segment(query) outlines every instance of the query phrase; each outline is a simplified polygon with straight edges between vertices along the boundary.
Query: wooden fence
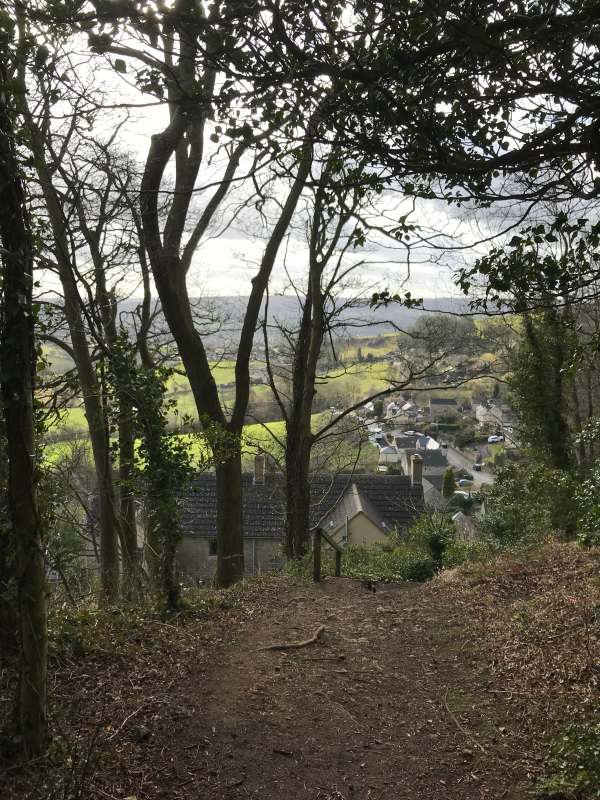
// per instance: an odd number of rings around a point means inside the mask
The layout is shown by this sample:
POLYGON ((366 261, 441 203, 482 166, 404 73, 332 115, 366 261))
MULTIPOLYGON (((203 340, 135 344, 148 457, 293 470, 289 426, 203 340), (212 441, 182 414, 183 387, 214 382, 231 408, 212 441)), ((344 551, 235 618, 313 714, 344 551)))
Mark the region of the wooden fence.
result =
POLYGON ((343 548, 336 542, 321 528, 316 528, 313 534, 313 555, 314 559, 313 574, 314 581, 317 582, 321 580, 321 561, 322 539, 335 551, 335 576, 340 578, 341 572, 341 561, 343 548))

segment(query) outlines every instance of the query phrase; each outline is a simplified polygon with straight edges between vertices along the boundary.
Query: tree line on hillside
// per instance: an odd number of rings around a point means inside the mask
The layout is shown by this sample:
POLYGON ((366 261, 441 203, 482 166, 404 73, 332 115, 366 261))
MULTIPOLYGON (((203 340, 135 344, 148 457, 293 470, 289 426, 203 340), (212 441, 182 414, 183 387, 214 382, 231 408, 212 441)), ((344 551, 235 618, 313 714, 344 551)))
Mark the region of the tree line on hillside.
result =
MULTIPOLYGON (((398 252, 407 270, 429 248, 432 261, 450 242, 416 221, 431 204, 509 208, 501 243, 459 276, 465 292, 478 285, 482 307, 523 314, 523 347, 515 371, 523 385, 541 386, 541 365, 551 379, 535 397, 548 414, 525 408, 553 466, 570 469, 571 449, 565 449, 565 430, 580 430, 579 458, 595 454, 585 424, 586 373, 564 378, 580 351, 560 330, 586 329, 576 340, 593 339, 599 230, 594 211, 600 120, 595 104, 600 13, 595 2, 412 2, 383 0, 301 3, 296 0, 227 0, 206 5, 187 0, 152 5, 135 0, 9 0, 0 11, 0 228, 3 270, 1 356, 7 500, 0 542, 0 622, 20 655, 19 727, 24 754, 38 756, 47 744, 45 551, 48 543, 45 465, 39 453, 49 395, 82 393, 90 439, 98 508, 101 604, 136 599, 147 577, 164 606, 177 609, 179 599, 173 559, 177 542, 177 496, 197 465, 167 427, 168 348, 156 329, 154 290, 192 391, 205 450, 217 477, 217 584, 226 587, 243 577, 242 436, 251 390, 251 363, 256 332, 263 333, 269 384, 285 421, 286 547, 289 557, 302 556, 308 544, 308 485, 311 450, 368 399, 379 399, 441 369, 453 344, 430 333, 383 390, 349 405, 316 432, 310 428, 320 359, 329 346, 352 282, 369 272, 370 254, 386 243, 398 252), (260 232, 260 246, 234 352, 235 376, 230 405, 223 403, 204 338, 218 321, 198 314, 188 280, 206 261, 206 241, 242 224, 260 232), (301 228, 307 246, 301 282, 289 277, 299 303, 298 322, 283 327, 289 355, 286 365, 269 359, 269 317, 263 311, 276 265, 283 263, 293 227, 301 228), (37 362, 38 341, 65 348, 75 367, 44 387, 37 362), (135 506, 141 483, 149 520, 148 577, 137 549, 135 506), (516 224, 543 201, 552 204, 543 222, 516 224), (123 320, 118 300, 141 293, 142 298, 123 320), (589 203, 590 213, 573 219, 567 202, 589 203), (140 145, 140 162, 127 155, 133 136, 140 145), (563 417, 568 382, 570 420, 563 417)), ((373 304, 419 305, 419 299, 400 287, 371 287, 373 304)))

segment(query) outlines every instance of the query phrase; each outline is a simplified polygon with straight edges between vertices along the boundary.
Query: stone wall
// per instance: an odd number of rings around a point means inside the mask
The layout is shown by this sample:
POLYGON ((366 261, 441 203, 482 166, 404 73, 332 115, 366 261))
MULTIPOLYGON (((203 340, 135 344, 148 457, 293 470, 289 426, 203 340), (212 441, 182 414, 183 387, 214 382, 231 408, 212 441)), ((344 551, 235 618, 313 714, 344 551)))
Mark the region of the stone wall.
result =
MULTIPOLYGON (((216 569, 217 556, 211 554, 210 540, 204 537, 184 536, 179 546, 177 556, 177 566, 181 580, 184 585, 196 585, 200 582, 209 583, 213 580, 216 569)), ((247 538, 244 542, 245 575, 251 576, 279 569, 283 566, 284 560, 282 549, 282 543, 280 539, 247 538)))

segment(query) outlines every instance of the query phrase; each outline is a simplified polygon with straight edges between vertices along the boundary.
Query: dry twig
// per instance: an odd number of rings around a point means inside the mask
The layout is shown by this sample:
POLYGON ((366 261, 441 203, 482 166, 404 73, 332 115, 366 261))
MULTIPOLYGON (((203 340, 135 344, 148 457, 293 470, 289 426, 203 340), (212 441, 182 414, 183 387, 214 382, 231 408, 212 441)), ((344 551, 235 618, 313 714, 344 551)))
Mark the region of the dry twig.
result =
POLYGON ((322 625, 318 628, 313 636, 309 639, 298 642, 294 642, 274 644, 258 648, 259 651, 279 651, 302 648, 317 642, 325 631, 325 626, 322 625))

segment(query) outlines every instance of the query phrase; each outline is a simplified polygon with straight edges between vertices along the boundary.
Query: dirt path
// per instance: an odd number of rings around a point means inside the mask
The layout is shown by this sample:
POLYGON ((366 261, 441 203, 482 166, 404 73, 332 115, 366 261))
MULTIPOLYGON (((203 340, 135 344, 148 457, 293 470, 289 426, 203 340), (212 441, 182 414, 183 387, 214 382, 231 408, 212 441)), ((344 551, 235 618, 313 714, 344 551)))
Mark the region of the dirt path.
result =
MULTIPOLYGON (((531 777, 540 767, 530 748, 531 731, 519 729, 526 715, 516 713, 515 702, 529 704, 527 692, 508 690, 487 672, 495 656, 485 649, 468 605, 461 605, 439 580, 422 585, 380 585, 374 593, 355 580, 330 579, 316 585, 279 576, 201 601, 191 613, 165 622, 154 616, 99 615, 65 627, 52 655, 51 676, 53 748, 42 766, 0 768, 0 796, 18 800, 268 800, 472 800, 524 800, 533 795, 531 777), (310 638, 321 625, 326 629, 316 642, 295 651, 261 650, 265 645, 310 638)), ((466 591, 477 607, 497 616, 503 597, 499 583, 493 603, 486 605, 476 592, 491 593, 487 585, 466 591)))
POLYGON ((204 664, 190 675, 187 689, 199 714, 190 716, 169 745, 180 782, 166 795, 194 798, 304 798, 312 800, 463 798, 525 798, 532 786, 515 766, 514 736, 505 735, 510 723, 492 695, 486 692, 485 666, 490 658, 471 642, 463 620, 420 586, 381 586, 374 594, 357 582, 341 579, 314 586, 303 584, 275 585, 273 598, 253 620, 238 627, 234 639, 212 651, 208 675, 204 664), (268 644, 309 638, 321 624, 327 629, 317 643, 285 652, 258 649, 268 644))
MULTIPOLYGON (((186 613, 166 619, 148 609, 68 614, 53 621, 49 675, 53 742, 47 756, 22 767, 12 761, 0 762, 0 798, 14 800, 346 800, 526 800, 535 796, 535 780, 547 771, 548 742, 572 722, 597 721, 600 657, 598 626, 600 552, 556 544, 539 551, 463 568, 459 574, 445 573, 425 584, 380 585, 374 594, 358 582, 335 578, 316 585, 273 575, 224 592, 207 592, 194 596, 186 613), (261 650, 265 645, 309 638, 322 625, 326 629, 318 641, 296 651, 261 650)), ((10 712, 15 689, 14 666, 0 655, 0 719, 10 712)))

